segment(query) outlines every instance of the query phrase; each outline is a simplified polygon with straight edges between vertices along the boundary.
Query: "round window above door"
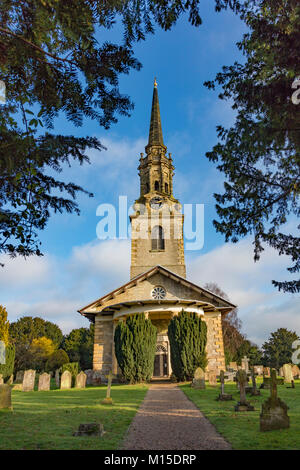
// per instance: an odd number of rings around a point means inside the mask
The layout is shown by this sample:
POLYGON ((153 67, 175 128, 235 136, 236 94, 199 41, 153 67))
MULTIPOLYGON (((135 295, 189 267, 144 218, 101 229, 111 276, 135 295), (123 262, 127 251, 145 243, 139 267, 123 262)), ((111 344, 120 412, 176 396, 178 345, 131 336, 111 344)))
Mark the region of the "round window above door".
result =
POLYGON ((155 286, 157 287, 154 287, 151 293, 152 298, 155 300, 161 300, 165 298, 166 296, 166 292, 164 288, 160 286, 155 286))

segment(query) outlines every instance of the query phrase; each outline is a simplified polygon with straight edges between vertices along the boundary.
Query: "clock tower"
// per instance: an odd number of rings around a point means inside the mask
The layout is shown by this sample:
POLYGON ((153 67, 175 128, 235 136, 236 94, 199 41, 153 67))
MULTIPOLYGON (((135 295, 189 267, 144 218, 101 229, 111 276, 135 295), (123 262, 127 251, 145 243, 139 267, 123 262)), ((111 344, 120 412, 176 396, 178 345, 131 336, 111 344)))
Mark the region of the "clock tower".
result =
POLYGON ((154 85, 151 115, 148 144, 145 148, 145 156, 142 152, 138 169, 140 178, 140 197, 135 201, 134 214, 130 216, 131 224, 131 267, 130 276, 133 278, 155 266, 160 265, 181 276, 186 278, 186 271, 184 257, 183 226, 183 217, 181 204, 173 197, 173 182, 174 168, 171 153, 167 154, 167 148, 164 144, 163 139, 157 87, 156 79, 154 85))

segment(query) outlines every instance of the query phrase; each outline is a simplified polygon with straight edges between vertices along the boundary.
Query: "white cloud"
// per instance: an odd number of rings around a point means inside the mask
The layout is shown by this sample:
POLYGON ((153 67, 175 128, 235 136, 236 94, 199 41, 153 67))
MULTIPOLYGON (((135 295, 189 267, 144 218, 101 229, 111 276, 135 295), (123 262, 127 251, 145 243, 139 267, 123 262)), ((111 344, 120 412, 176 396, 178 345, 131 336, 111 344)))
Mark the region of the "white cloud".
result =
POLYGON ((7 255, 1 255, 0 262, 4 264, 4 267, 0 267, 0 287, 6 287, 14 285, 20 287, 27 285, 31 285, 34 283, 41 283, 45 281, 51 272, 52 266, 52 262, 50 257, 39 257, 33 256, 26 259, 22 257, 11 258, 7 255))

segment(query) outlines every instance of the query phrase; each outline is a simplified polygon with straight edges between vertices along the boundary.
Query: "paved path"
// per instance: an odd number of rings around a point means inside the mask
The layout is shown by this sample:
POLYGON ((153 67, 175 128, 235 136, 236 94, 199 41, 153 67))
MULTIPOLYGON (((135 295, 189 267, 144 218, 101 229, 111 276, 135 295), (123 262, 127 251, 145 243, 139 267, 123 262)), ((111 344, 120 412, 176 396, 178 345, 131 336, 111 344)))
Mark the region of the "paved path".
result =
POLYGON ((201 412, 186 396, 175 384, 168 383, 166 384, 155 384, 150 386, 145 398, 140 408, 131 424, 124 442, 123 449, 132 450, 144 449, 149 450, 227 450, 231 449, 230 444, 218 433, 214 427, 204 416, 201 412))

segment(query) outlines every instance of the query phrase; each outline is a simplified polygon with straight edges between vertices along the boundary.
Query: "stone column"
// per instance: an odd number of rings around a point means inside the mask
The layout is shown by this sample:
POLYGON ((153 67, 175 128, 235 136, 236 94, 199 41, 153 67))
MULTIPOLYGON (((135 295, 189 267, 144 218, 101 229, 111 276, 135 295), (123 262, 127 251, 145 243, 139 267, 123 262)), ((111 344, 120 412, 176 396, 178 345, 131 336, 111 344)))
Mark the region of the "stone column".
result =
POLYGON ((114 341, 115 329, 117 325, 118 321, 114 320, 113 323, 112 341, 112 371, 113 375, 117 375, 118 371, 118 366, 117 359, 115 353, 115 345, 114 341))
POLYGON ((220 373, 220 370, 225 370, 225 361, 222 329, 221 316, 221 312, 214 312, 212 313, 205 313, 203 319, 206 323, 207 327, 207 345, 206 349, 208 362, 207 371, 213 371, 217 374, 220 373))
POLYGON ((94 352, 93 361, 93 369, 96 370, 101 371, 101 379, 103 375, 103 380, 105 380, 105 376, 112 370, 112 354, 113 332, 113 321, 111 317, 107 319, 96 315, 95 322, 94 352))

